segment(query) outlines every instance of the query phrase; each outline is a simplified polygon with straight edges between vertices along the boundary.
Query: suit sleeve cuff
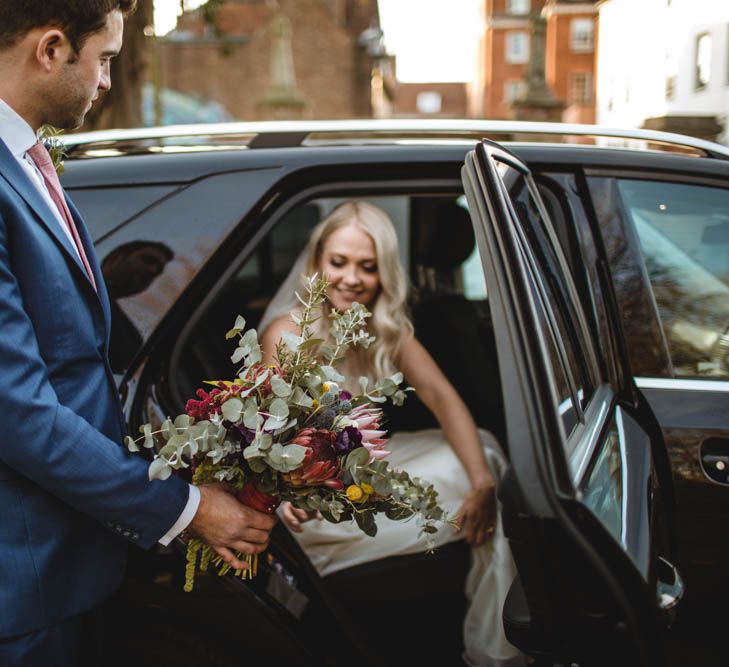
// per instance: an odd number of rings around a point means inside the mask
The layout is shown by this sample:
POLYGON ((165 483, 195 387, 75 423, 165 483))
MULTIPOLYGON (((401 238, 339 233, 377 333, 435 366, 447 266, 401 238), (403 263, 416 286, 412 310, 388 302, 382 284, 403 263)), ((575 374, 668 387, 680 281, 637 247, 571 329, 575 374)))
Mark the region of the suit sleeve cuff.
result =
POLYGON ((176 538, 191 522, 195 515, 198 509, 200 501, 200 490, 196 487, 189 484, 189 493, 188 500, 180 516, 167 533, 163 537, 159 539, 159 543, 164 546, 168 546, 172 540, 176 538))

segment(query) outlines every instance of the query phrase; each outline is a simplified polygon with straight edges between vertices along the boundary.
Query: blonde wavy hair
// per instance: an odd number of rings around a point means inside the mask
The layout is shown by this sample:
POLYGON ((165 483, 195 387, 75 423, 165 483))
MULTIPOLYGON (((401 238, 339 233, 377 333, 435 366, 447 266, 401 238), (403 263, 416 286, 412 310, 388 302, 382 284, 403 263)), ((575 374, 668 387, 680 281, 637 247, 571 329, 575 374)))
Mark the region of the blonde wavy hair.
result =
MULTIPOLYGON (((407 313, 406 302, 408 290, 408 282, 400 263, 397 236, 391 219, 381 208, 364 201, 354 200, 339 205, 314 228, 308 244, 306 270, 308 275, 319 272, 322 254, 327 240, 335 231, 348 225, 356 226, 371 237, 375 246, 380 285, 374 304, 366 304, 372 315, 368 322, 368 330, 377 340, 367 349, 357 347, 350 350, 346 364, 350 373, 356 372, 374 379, 383 378, 397 371, 395 361, 403 340, 413 334, 413 326, 407 313)), ((328 317, 322 317, 320 323, 328 324, 328 317)))

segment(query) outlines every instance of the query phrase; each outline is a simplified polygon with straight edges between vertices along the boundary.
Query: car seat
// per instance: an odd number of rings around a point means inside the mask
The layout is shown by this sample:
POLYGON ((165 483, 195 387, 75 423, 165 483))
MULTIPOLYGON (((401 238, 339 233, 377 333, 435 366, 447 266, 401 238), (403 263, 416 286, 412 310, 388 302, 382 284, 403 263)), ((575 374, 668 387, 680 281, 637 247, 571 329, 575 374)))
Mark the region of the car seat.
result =
MULTIPOLYGON (((411 248, 412 280, 415 288, 411 312, 416 335, 457 390, 471 412, 478 426, 491 431, 505 449, 505 428, 502 396, 495 341, 487 299, 471 300, 463 294, 462 266, 475 250, 475 237, 469 214, 455 199, 443 200, 423 197, 413 199, 413 218, 411 248)), ((436 426, 434 417, 415 396, 410 396, 401 409, 392 412, 392 430, 409 430, 436 426)))

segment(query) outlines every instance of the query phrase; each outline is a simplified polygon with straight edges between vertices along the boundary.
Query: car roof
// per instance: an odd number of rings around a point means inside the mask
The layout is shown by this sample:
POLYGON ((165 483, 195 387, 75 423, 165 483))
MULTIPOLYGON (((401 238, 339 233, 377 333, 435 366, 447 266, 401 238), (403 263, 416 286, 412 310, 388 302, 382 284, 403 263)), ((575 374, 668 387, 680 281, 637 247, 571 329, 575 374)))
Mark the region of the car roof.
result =
POLYGON ((529 164, 637 168, 694 171, 729 177, 729 148, 694 138, 642 130, 607 130, 599 126, 507 121, 407 121, 328 121, 213 124, 101 131, 63 136, 68 158, 63 179, 64 187, 77 188, 107 186, 182 184, 215 174, 233 171, 275 169, 288 173, 298 169, 376 165, 384 179, 423 175, 433 164, 451 164, 447 177, 452 177, 452 166, 461 164, 470 150, 483 138, 497 139, 529 164), (393 164, 388 176, 380 167, 393 164))
POLYGON ((597 125, 518 121, 454 119, 365 119, 351 120, 241 122, 168 126, 111 130, 66 135, 63 140, 71 157, 99 157, 144 152, 182 152, 245 149, 306 147, 344 145, 456 143, 470 143, 486 138, 507 144, 516 143, 590 144, 596 146, 685 153, 690 155, 729 159, 729 147, 690 136, 650 130, 608 127, 597 125))

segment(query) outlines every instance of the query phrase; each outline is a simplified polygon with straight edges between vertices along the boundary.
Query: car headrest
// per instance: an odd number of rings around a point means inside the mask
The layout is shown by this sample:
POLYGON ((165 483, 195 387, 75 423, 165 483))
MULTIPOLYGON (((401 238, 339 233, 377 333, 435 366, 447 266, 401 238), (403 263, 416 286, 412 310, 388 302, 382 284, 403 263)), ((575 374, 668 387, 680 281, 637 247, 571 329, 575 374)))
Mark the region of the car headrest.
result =
POLYGON ((475 237, 469 213, 455 201, 438 203, 431 215, 423 219, 418 229, 418 235, 415 252, 415 262, 420 265, 440 270, 457 268, 472 254, 475 244, 475 237))

